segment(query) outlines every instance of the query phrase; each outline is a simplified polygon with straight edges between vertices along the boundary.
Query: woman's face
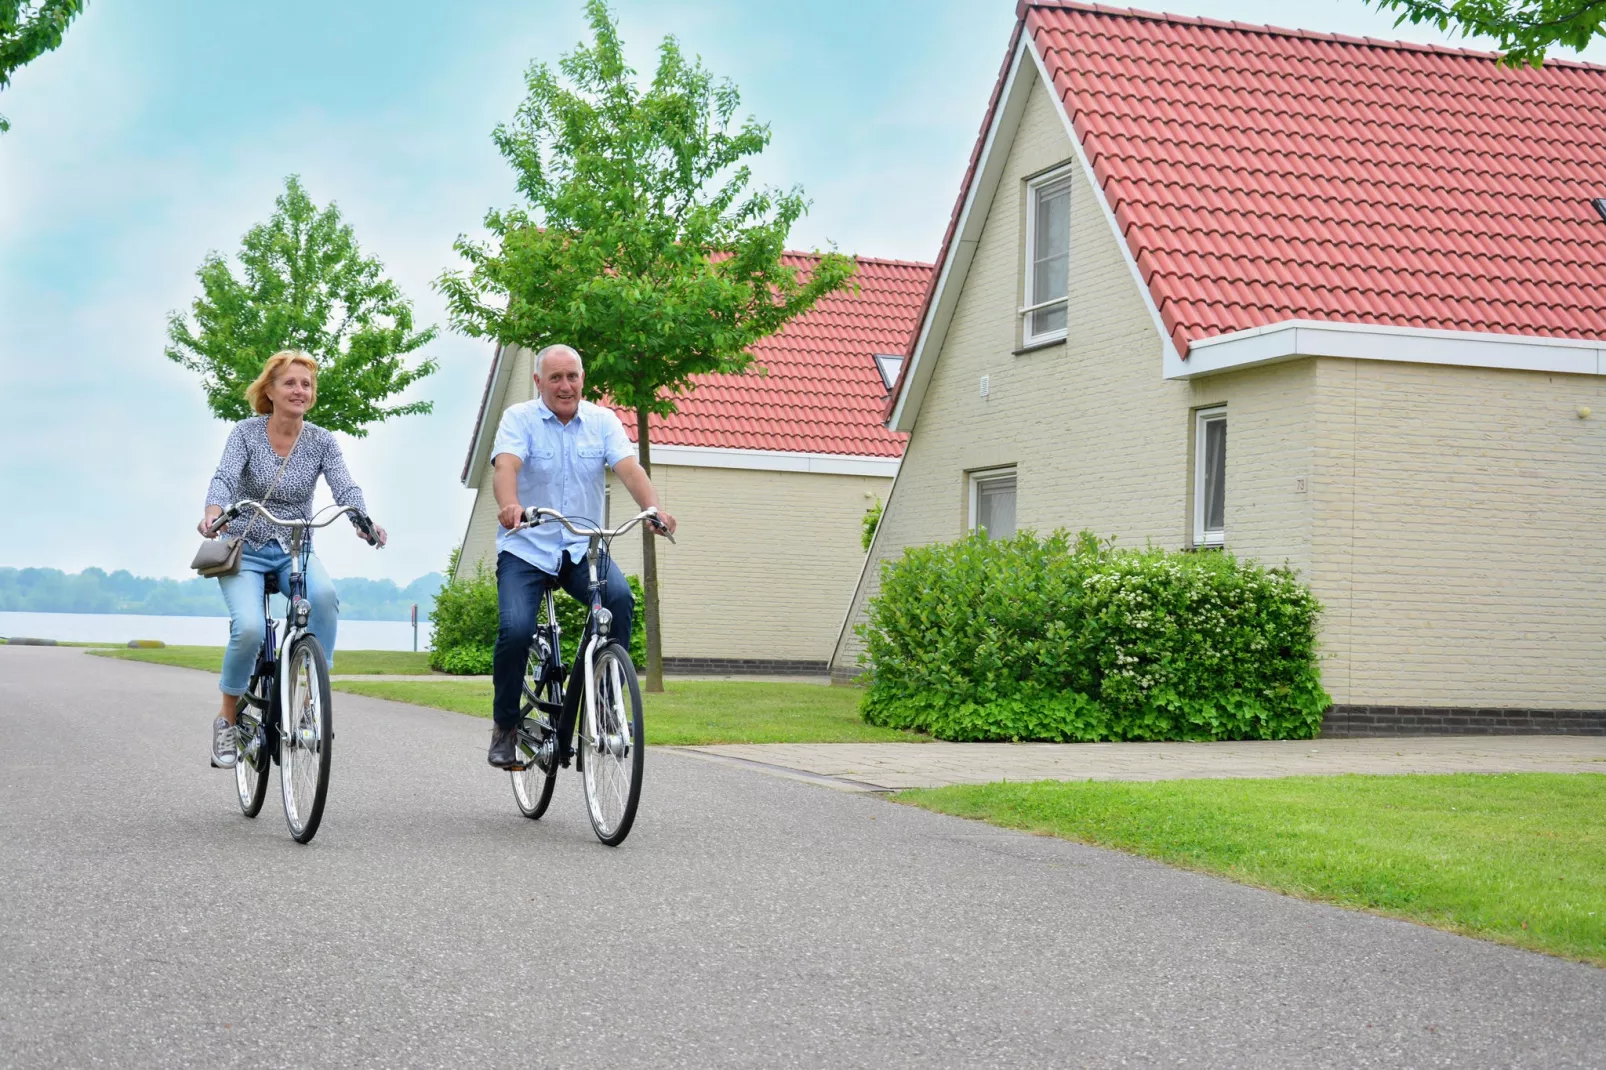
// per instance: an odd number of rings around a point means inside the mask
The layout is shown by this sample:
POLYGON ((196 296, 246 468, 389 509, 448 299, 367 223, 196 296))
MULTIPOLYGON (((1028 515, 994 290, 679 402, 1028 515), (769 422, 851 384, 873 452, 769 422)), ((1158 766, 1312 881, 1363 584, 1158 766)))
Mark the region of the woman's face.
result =
POLYGON ((290 363, 274 381, 268 392, 275 413, 299 417, 304 416, 312 404, 315 394, 313 373, 301 363, 290 363))

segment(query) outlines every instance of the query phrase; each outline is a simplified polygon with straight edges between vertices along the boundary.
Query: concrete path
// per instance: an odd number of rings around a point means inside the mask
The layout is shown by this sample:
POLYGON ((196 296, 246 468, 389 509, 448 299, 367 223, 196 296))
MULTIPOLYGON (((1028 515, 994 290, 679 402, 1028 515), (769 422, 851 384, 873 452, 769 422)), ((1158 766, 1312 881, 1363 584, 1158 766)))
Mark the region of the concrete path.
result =
POLYGON ((1606 737, 1565 736, 1437 737, 1200 743, 991 744, 975 743, 786 744, 722 745, 680 749, 705 759, 740 764, 777 775, 813 781, 846 790, 877 791, 1001 781, 1062 780, 1151 780, 1197 778, 1258 778, 1304 775, 1554 771, 1606 773, 1606 737))
POLYGON ((506 778, 484 767, 484 720, 339 694, 333 790, 323 830, 308 848, 288 840, 275 796, 255 822, 238 816, 229 776, 206 768, 206 725, 216 694, 209 675, 46 648, 0 648, 0 1066, 7 1067, 796 1067, 1598 1067, 1606 1047, 1606 971, 1236 885, 1121 854, 1010 832, 860 795, 834 792, 652 749, 638 828, 619 850, 599 846, 584 819, 576 778, 565 773, 550 817, 533 823, 516 815, 506 778))

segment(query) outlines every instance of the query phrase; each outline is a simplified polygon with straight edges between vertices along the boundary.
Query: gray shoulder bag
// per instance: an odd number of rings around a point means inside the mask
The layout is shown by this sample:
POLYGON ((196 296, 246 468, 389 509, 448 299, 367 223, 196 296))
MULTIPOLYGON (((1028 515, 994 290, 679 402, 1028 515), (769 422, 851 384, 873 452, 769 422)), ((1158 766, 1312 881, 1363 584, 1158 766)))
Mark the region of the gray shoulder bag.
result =
MULTIPOLYGON (((233 538, 222 535, 212 538, 204 539, 190 565, 200 576, 209 578, 234 575, 239 571, 241 555, 245 540, 259 515, 254 513, 241 537, 233 538)), ((275 477, 263 499, 264 506, 268 503, 299 443, 300 431, 289 454, 285 456, 275 477)))

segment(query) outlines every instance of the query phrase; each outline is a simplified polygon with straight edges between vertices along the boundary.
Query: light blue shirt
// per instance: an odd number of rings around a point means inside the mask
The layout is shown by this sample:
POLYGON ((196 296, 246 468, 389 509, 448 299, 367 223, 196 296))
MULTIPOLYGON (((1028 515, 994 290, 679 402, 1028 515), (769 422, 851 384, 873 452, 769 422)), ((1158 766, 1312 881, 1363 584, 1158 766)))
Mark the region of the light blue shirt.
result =
MULTIPOLYGON (((613 410, 582 400, 574 417, 565 425, 539 398, 507 408, 500 422, 493 444, 492 464, 500 454, 510 454, 523 461, 516 485, 521 506, 553 508, 583 526, 601 527, 604 523, 605 471, 635 453, 619 419, 613 410)), ((537 528, 523 528, 512 532, 498 527, 497 552, 509 552, 551 576, 558 574, 564 550, 574 562, 583 559, 588 540, 573 535, 557 523, 545 523, 537 528)))

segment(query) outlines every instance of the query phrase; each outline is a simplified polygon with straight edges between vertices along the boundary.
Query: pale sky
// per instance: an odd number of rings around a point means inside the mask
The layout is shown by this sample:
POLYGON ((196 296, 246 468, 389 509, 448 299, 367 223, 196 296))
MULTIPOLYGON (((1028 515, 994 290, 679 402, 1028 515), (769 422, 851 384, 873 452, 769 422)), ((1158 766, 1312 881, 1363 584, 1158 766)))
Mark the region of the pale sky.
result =
MULTIPOLYGON (((554 62, 584 36, 580 0, 473 0, 451 5, 400 0, 283 0, 270 4, 94 0, 59 49, 19 72, 0 100, 13 129, 0 139, 0 515, 0 565, 125 568, 142 575, 185 576, 207 483, 228 428, 209 414, 195 378, 163 356, 167 313, 187 308, 199 289, 193 273, 209 249, 232 254, 245 230, 268 216, 285 175, 298 172, 316 202, 336 201, 363 246, 414 301, 418 322, 444 328, 430 350, 442 368, 408 395, 435 400, 433 415, 395 420, 346 445, 348 460, 393 545, 377 555, 337 528, 318 547, 332 574, 408 580, 442 566, 462 534, 473 495, 457 482, 490 357, 489 345, 450 334, 432 280, 456 261, 450 245, 459 233, 478 235, 485 210, 515 203, 511 175, 488 136, 522 99, 522 70, 534 58, 554 62)), ((650 74, 658 41, 668 32, 743 91, 742 111, 772 124, 774 141, 757 169, 766 183, 803 186, 813 208, 794 231, 792 247, 933 260, 1014 19, 1014 0, 817 0, 755 4, 747 0, 618 0, 622 36, 634 66, 650 74)), ((1171 11, 1365 36, 1463 44, 1372 11, 1357 0, 1178 0, 1171 11)), ((1606 63, 1599 45, 1580 58, 1606 63)))

